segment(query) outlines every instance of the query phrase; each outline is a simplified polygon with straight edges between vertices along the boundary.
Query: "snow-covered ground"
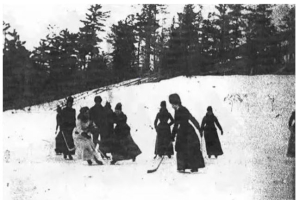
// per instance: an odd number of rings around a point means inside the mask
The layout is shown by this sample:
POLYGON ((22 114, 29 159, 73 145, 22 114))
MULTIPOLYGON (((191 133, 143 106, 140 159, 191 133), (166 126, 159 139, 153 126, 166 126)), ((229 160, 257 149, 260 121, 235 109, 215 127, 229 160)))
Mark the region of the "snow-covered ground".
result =
MULTIPOLYGON (((55 156, 54 149, 56 114, 53 109, 61 100, 20 110, 11 110, 3 113, 3 150, 4 154, 3 173, 3 190, 5 199, 97 199, 108 200, 116 198, 123 199, 167 199, 198 198, 202 200, 263 199, 293 199, 295 181, 294 177, 295 163, 294 159, 285 157, 289 135, 288 120, 295 107, 295 76, 269 76, 218 76, 194 77, 190 78, 180 77, 155 83, 149 83, 124 87, 111 87, 111 90, 100 93, 104 103, 109 100, 113 107, 120 101, 123 105, 123 111, 127 116, 133 138, 143 152, 135 162, 127 161, 119 162, 115 165, 109 165, 108 161, 104 166, 88 166, 86 162, 80 160, 66 161, 60 156, 55 156), (153 125, 161 100, 167 100, 170 93, 178 93, 183 103, 200 123, 206 112, 207 106, 211 105, 223 128, 225 135, 219 137, 225 154, 217 159, 208 159, 205 154, 206 167, 195 174, 185 174, 177 173, 175 157, 165 159, 156 173, 147 174, 147 170, 155 168, 160 159, 153 160, 154 146, 156 135, 153 125)), ((81 106, 93 106, 93 100, 97 89, 76 95, 74 107, 78 113, 81 106)), ((174 114, 171 104, 167 104, 169 111, 174 114)))

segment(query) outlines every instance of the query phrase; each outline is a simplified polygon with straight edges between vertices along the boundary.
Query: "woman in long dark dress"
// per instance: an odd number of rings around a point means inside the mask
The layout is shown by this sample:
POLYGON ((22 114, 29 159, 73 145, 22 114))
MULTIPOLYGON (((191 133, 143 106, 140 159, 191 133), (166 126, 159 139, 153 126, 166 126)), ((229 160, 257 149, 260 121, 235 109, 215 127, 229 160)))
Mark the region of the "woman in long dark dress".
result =
POLYGON ((207 112, 202 121, 201 126, 201 131, 200 133, 202 137, 203 132, 204 130, 204 138, 205 138, 207 154, 209 158, 213 155, 217 158, 219 156, 223 154, 220 141, 218 135, 215 125, 217 125, 217 126, 221 132, 221 135, 223 135, 223 131, 221 126, 217 118, 214 114, 211 106, 210 106, 207 108, 207 112))
POLYGON ((99 148, 103 155, 103 158, 110 159, 110 157, 106 154, 112 152, 112 138, 114 131, 114 113, 109 102, 106 102, 106 104, 104 108, 105 112, 105 123, 103 127, 105 126, 105 135, 102 135, 99 144, 99 148))
POLYGON ((174 141, 176 135, 175 149, 177 160, 177 170, 180 172, 185 172, 185 169, 191 169, 191 172, 197 172, 199 168, 204 168, 205 166, 204 160, 200 148, 200 142, 198 136, 195 131, 194 127, 189 123, 189 119, 200 132, 200 128, 199 124, 195 118, 191 114, 188 109, 182 106, 180 98, 178 94, 171 94, 169 97, 169 101, 172 105, 175 111, 175 124, 172 131, 172 137, 174 141))
POLYGON ((294 111, 291 116, 289 120, 289 126, 290 132, 291 132, 289 141, 288 146, 287 156, 290 157, 295 157, 295 111, 294 111))
POLYGON ((70 96, 67 100, 66 107, 62 110, 61 115, 62 119, 62 123, 60 127, 60 131, 57 137, 57 140, 58 138, 60 143, 61 144, 57 145, 56 149, 62 152, 65 160, 69 156, 69 160, 73 160, 72 154, 73 156, 75 153, 75 148, 74 141, 72 135, 73 129, 74 129, 76 125, 75 120, 76 122, 76 113, 75 109, 72 108, 74 99, 70 96))
POLYGON ((171 134, 170 126, 174 124, 174 120, 170 113, 168 111, 166 107, 166 102, 162 101, 160 105, 162 107, 161 108, 155 119, 154 124, 155 128, 157 132, 157 135, 155 147, 155 155, 159 155, 161 158, 163 155, 167 155, 170 159, 173 154, 174 154, 172 141, 171 134), (159 124, 157 126, 157 124, 159 120, 159 124), (167 122, 170 120, 170 123, 167 122))
POLYGON ((115 108, 114 118, 114 122, 116 125, 114 129, 113 143, 112 152, 112 159, 111 164, 115 164, 117 161, 126 160, 132 159, 132 161, 135 161, 137 156, 141 154, 141 150, 139 148, 133 140, 130 133, 130 128, 127 123, 127 117, 122 111, 122 107, 121 103, 118 103, 115 108))

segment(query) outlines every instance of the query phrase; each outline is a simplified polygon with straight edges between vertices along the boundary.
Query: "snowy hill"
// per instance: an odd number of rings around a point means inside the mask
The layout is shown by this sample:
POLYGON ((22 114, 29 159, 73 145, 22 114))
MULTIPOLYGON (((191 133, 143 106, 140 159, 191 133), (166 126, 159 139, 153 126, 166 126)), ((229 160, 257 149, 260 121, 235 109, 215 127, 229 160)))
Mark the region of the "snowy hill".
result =
MULTIPOLYGON (((199 198, 208 200, 213 199, 294 199, 294 178, 295 160, 285 157, 289 134, 288 125, 288 119, 295 106, 295 76, 212 76, 185 78, 179 77, 159 82, 128 86, 116 85, 112 86, 106 91, 102 88, 75 95, 75 107, 77 115, 82 106, 94 106, 93 100, 96 94, 102 95, 103 103, 110 100, 113 109, 118 102, 122 103, 124 113, 127 115, 132 137, 142 150, 142 154, 138 156, 136 162, 127 161, 119 162, 115 165, 91 166, 80 160, 66 161, 60 156, 56 156, 54 152, 55 126, 55 105, 64 101, 60 100, 49 103, 19 110, 11 110, 3 113, 4 185, 4 199, 102 199, 106 200, 113 199, 116 195, 120 198, 163 199, 199 198), (225 154, 217 159, 209 159, 205 156, 206 167, 195 174, 181 174, 176 172, 176 158, 165 159, 158 171, 148 175, 146 171, 155 167, 160 160, 153 160, 156 134, 153 124, 161 101, 167 100, 170 93, 178 93, 183 103, 200 123, 206 112, 207 106, 211 105, 224 130, 224 135, 219 137, 225 154)), ((167 107, 171 114, 175 113, 168 102, 167 107)))

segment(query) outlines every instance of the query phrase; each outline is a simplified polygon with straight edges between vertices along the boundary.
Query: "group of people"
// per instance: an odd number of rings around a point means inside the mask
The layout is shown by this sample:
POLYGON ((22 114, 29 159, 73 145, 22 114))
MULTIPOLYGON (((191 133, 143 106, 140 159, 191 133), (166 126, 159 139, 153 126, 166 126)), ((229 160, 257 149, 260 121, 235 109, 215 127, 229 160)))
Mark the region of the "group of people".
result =
MULTIPOLYGON (((90 108, 86 107, 82 107, 78 116, 76 118, 76 112, 73 106, 74 99, 70 96, 67 100, 66 107, 62 109, 57 107, 56 146, 55 151, 57 155, 63 154, 64 159, 68 160, 72 160, 75 152, 85 161, 91 166, 94 160, 96 164, 103 165, 102 159, 111 159, 107 154, 110 153, 112 158, 110 163, 114 165, 117 161, 128 160, 135 161, 137 156, 142 153, 140 149, 132 138, 129 125, 127 123, 127 117, 122 110, 122 104, 118 103, 115 107, 115 111, 112 110, 109 101, 103 108, 102 99, 99 95, 94 98, 95 105, 90 108)), ((178 94, 170 94, 169 101, 175 111, 174 119, 166 107, 166 101, 162 101, 160 105, 161 107, 155 118, 154 125, 157 133, 154 154, 161 157, 166 155, 170 158, 174 153, 173 142, 175 142, 175 147, 178 172, 184 172, 189 169, 193 172, 197 172, 199 168, 206 167, 200 146, 201 142, 192 124, 198 130, 201 137, 204 136, 208 158, 215 155, 215 159, 223 153, 216 127, 220 130, 223 136, 223 130, 217 118, 214 114, 211 106, 209 106, 200 126, 198 122, 189 111, 187 108, 182 105, 181 100, 178 94), (170 129, 173 124, 173 130, 170 129)))
POLYGON ((63 154, 64 158, 69 160, 73 159, 72 155, 74 155, 76 151, 80 157, 90 165, 92 165, 94 160, 97 164, 102 165, 102 161, 104 158, 109 159, 106 153, 111 153, 112 157, 111 164, 115 164, 117 161, 130 160, 135 161, 137 156, 142 153, 140 149, 131 137, 130 128, 127 123, 127 116, 122 111, 122 104, 118 103, 113 111, 109 102, 107 102, 104 108, 101 103, 102 99, 99 95, 94 98, 95 105, 89 109, 88 107, 82 107, 79 114, 76 119, 76 111, 72 108, 74 99, 70 96, 67 100, 66 107, 62 110, 58 107, 56 116, 57 122, 56 130, 60 129, 56 137, 56 146, 55 151, 57 155, 63 154))
POLYGON ((157 155, 161 156, 166 155, 170 158, 174 154, 173 149, 173 143, 175 140, 175 147, 177 163, 177 168, 178 172, 185 172, 186 169, 190 169, 193 172, 197 172, 199 168, 206 167, 200 146, 200 140, 192 124, 196 127, 199 132, 201 137, 204 135, 208 157, 215 156, 215 158, 223 154, 221 145, 216 128, 217 125, 223 136, 223 130, 217 118, 214 114, 211 106, 207 107, 207 112, 203 119, 200 127, 199 123, 192 115, 187 108, 183 106, 179 95, 175 93, 169 96, 169 101, 175 111, 175 115, 174 119, 168 111, 166 107, 166 102, 162 101, 160 105, 161 106, 160 110, 156 116, 154 123, 155 128, 157 132, 157 135, 155 147, 155 159, 157 155), (171 126, 174 125, 171 133, 171 126))
MULTIPOLYGON (((109 102, 107 102, 104 108, 101 103, 103 101, 99 95, 94 98, 95 105, 89 109, 88 107, 82 107, 79 114, 76 119, 76 111, 72 108, 74 99, 70 96, 67 100, 66 106, 63 110, 58 106, 56 115, 57 122, 56 131, 59 131, 56 137, 56 146, 55 150, 58 155, 63 154, 64 158, 71 160, 76 151, 83 160, 88 162, 91 166, 94 160, 99 166, 103 164, 102 160, 111 158, 106 154, 110 153, 112 157, 110 164, 114 164, 118 161, 127 160, 135 161, 137 156, 142 153, 140 149, 132 138, 129 125, 127 123, 127 117, 122 110, 122 104, 118 103, 113 111, 109 102)), ((155 118, 154 125, 157 133, 154 153, 156 159, 157 155, 161 157, 166 155, 170 158, 174 153, 173 142, 175 142, 175 147, 177 163, 177 170, 184 173, 187 168, 193 172, 197 172, 199 168, 206 167, 200 146, 200 141, 192 123, 199 132, 201 137, 204 135, 208 157, 215 156, 215 158, 223 154, 221 145, 216 128, 217 125, 223 136, 223 130, 217 118, 214 114, 211 106, 209 106, 200 126, 197 120, 192 115, 187 108, 182 105, 181 100, 178 94, 170 94, 169 101, 175 111, 174 119, 167 109, 165 100, 160 103, 161 108, 155 118), (172 131, 170 127, 174 124, 172 131)))

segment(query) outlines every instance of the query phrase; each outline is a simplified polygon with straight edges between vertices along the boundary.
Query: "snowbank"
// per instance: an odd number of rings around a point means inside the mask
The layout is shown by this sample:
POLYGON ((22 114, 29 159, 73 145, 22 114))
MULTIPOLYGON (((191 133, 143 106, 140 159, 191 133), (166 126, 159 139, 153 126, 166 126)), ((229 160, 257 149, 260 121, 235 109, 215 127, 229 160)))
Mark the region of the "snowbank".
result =
MULTIPOLYGON (((144 153, 137 157, 137 162, 125 161, 113 165, 95 166, 89 167, 86 163, 79 160, 65 161, 59 156, 55 156, 54 150, 55 114, 54 108, 64 100, 59 100, 49 103, 19 110, 11 110, 3 113, 4 129, 3 143, 4 161, 4 199, 113 199, 117 195, 120 199, 140 198, 179 199, 183 198, 220 199, 292 199, 294 192, 294 175, 295 164, 294 160, 285 157, 289 133, 287 125, 288 119, 295 106, 295 76, 277 76, 270 75, 266 76, 212 76, 185 78, 179 77, 159 82, 128 86, 111 86, 107 92, 102 88, 75 95, 75 107, 77 114, 82 106, 94 106, 94 97, 97 93, 102 96, 103 102, 110 101, 113 107, 120 101, 123 105, 123 111, 127 115, 133 138, 144 153), (165 159, 157 173, 147 174, 146 171, 156 166, 160 160, 153 160, 156 133, 153 127, 155 117, 159 109, 160 102, 164 100, 168 102, 168 96, 172 93, 178 93, 183 102, 200 124, 208 106, 212 106, 215 114, 218 118, 224 130, 224 135, 219 137, 225 154, 217 159, 208 159, 205 155, 206 167, 197 174, 185 175, 176 172, 176 158, 165 159)), ((167 103, 168 110, 174 115, 172 107, 167 103)))

